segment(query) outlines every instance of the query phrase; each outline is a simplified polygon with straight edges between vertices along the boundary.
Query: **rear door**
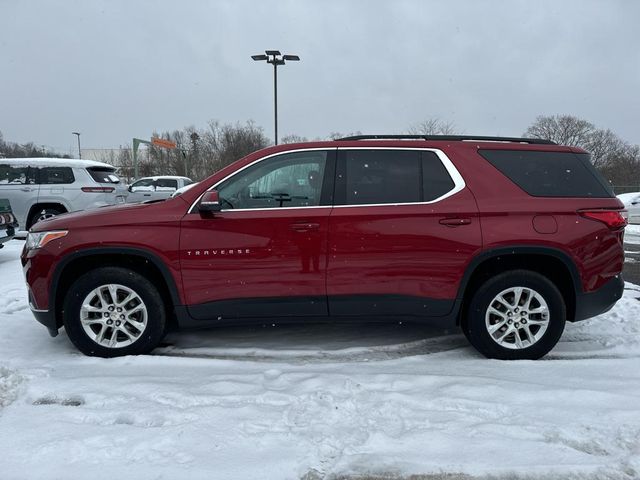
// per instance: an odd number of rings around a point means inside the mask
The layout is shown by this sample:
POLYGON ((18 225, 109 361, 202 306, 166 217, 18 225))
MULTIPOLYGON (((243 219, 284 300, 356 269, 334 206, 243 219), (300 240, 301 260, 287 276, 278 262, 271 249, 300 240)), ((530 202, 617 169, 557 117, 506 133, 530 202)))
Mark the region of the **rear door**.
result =
POLYGON ((336 204, 329 219, 329 262, 327 272, 327 288, 330 314, 340 316, 411 315, 421 317, 435 317, 445 315, 451 310, 463 272, 470 259, 481 247, 481 233, 475 201, 453 164, 441 151, 425 149, 341 148, 338 154, 336 185, 336 204))
POLYGON ((155 189, 151 196, 151 200, 158 200, 170 198, 172 194, 178 189, 178 180, 170 178, 158 178, 154 183, 155 189))
POLYGON ((79 186, 75 185, 75 176, 71 167, 63 166, 45 166, 38 169, 37 179, 39 187, 38 203, 60 204, 70 211, 76 210, 73 207, 75 200, 81 193, 79 186))

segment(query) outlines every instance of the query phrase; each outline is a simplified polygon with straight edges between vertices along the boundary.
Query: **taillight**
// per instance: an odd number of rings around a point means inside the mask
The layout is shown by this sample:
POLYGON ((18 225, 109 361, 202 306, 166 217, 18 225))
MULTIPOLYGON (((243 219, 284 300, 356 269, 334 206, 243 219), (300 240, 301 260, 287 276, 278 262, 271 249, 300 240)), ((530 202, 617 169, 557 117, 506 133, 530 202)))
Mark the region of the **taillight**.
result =
POLYGON ((114 191, 116 187, 83 187, 80 189, 84 192, 91 193, 110 193, 114 191))
POLYGON ((612 229, 616 229, 624 227, 628 224, 625 215, 626 211, 614 210, 582 210, 577 212, 583 217, 602 222, 607 225, 608 228, 612 229))

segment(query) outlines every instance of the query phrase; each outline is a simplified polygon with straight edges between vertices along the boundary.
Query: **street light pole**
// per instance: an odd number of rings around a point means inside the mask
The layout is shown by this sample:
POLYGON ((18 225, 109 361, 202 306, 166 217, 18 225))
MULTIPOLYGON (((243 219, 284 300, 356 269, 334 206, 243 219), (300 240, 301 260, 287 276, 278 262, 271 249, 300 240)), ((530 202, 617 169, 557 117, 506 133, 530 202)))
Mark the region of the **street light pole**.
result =
POLYGON ((284 65, 288 61, 298 61, 300 60, 299 56, 286 54, 282 55, 279 50, 266 50, 264 55, 252 55, 251 58, 255 61, 265 61, 268 63, 273 64, 274 68, 274 127, 275 135, 274 139, 276 146, 278 143, 278 125, 277 102, 277 69, 278 65, 284 65))
POLYGON ((77 136, 78 148, 78 158, 81 159, 81 155, 80 138, 80 132, 73 132, 71 133, 77 136))
POLYGON ((277 69, 278 63, 273 61, 274 71, 274 128, 275 132, 274 137, 275 145, 279 144, 278 143, 278 125, 277 102, 277 69))

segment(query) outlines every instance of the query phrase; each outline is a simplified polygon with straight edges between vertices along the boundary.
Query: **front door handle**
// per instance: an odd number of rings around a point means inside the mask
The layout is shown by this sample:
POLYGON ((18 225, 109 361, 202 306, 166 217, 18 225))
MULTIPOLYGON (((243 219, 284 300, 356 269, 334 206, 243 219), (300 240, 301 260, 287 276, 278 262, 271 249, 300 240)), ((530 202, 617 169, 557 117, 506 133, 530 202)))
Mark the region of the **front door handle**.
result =
POLYGON ((301 232, 314 231, 319 229, 321 224, 315 223, 301 222, 303 223, 295 223, 290 225, 291 229, 297 232, 301 232))
POLYGON ((467 218, 444 218, 446 219, 441 219, 439 222, 440 224, 452 227, 467 225, 471 223, 471 219, 467 218))

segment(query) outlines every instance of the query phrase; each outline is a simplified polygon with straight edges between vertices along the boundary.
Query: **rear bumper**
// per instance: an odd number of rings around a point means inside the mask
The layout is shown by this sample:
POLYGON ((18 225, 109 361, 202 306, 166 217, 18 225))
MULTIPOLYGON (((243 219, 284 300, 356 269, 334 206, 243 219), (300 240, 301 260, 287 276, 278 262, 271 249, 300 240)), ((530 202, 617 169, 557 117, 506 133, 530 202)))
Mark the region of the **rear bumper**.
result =
POLYGON ((576 313, 574 321, 578 321, 587 319, 609 311, 622 296, 624 288, 624 282, 621 273, 610 280, 597 290, 593 292, 579 294, 576 299, 576 313))

